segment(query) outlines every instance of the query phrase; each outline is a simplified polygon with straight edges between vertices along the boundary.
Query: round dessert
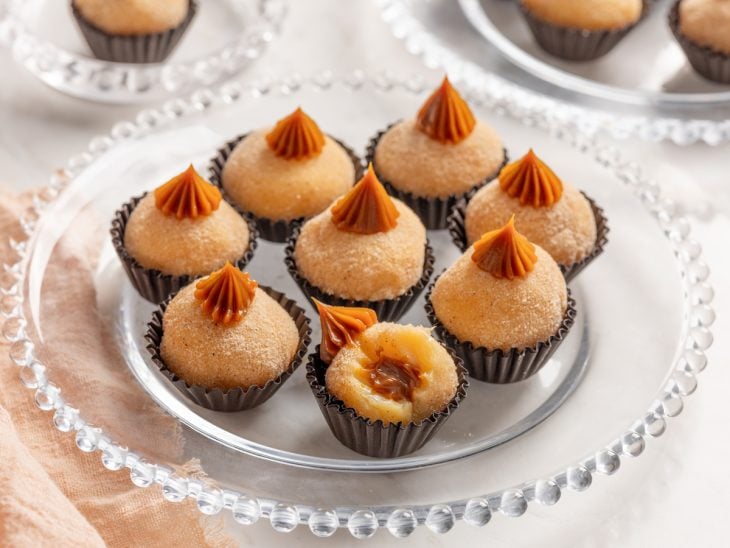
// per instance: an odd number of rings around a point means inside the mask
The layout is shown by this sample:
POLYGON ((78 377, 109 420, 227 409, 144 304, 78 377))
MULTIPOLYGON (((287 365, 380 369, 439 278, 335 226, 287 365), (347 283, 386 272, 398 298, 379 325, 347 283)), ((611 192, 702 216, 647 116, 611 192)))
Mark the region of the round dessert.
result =
POLYGON ((201 177, 191 164, 189 168, 140 200, 129 217, 124 234, 124 246, 129 254, 143 267, 174 276, 190 275, 195 276, 206 274, 222 266, 227 261, 235 262, 243 256, 249 245, 250 234, 246 220, 232 207, 221 199, 220 191, 201 177))
POLYGON ((678 0, 671 9, 669 17, 670 25, 675 36, 682 47, 692 67, 701 75, 711 80, 723 83, 730 83, 730 3, 726 0, 678 0))
POLYGON ((505 151, 500 138, 491 127, 475 118, 468 106, 445 77, 442 85, 428 98, 415 118, 396 123, 372 142, 369 155, 377 173, 387 185, 390 192, 404 201, 418 213, 429 229, 444 228, 448 209, 460 197, 497 175, 505 160, 505 151))
POLYGON ((109 34, 122 35, 139 35, 160 33, 171 29, 181 24, 189 13, 189 0, 73 0, 73 4, 83 17, 90 23, 109 34))
POLYGON ((572 324, 574 313, 564 278, 558 266, 546 251, 530 242, 516 231, 513 216, 502 228, 487 233, 438 278, 433 287, 427 309, 438 334, 465 359, 465 364, 471 375, 480 380, 491 382, 513 382, 534 374, 549 357, 551 351, 543 351, 544 347, 556 347, 572 324))
POLYGON ((375 312, 366 308, 336 307, 315 301, 322 326, 322 341, 319 354, 310 355, 307 378, 323 413, 335 436, 345 445, 358 452, 377 457, 394 457, 414 451, 423 446, 450 415, 465 395, 466 385, 462 368, 445 348, 432 338, 427 328, 378 322, 375 312))
POLYGON ((515 229, 514 215, 502 228, 487 233, 437 279, 431 295, 431 301, 437 317, 446 328, 460 340, 492 349, 526 348, 546 340, 557 331, 567 308, 567 290, 564 278, 556 263, 544 249, 531 243, 515 229))
POLYGON ((523 158, 505 167, 500 174, 499 178, 480 189, 468 203, 465 214, 467 245, 473 244, 485 233, 501 227, 514 214, 520 230, 529 240, 548 252, 557 263, 567 266, 582 260, 591 253, 596 245, 597 233, 596 219, 590 203, 577 188, 560 180, 550 168, 531 149, 523 158))
POLYGON ((248 389, 253 386, 262 386, 278 377, 289 368, 298 350, 300 338, 296 324, 288 312, 244 273, 227 263, 222 269, 201 280, 182 289, 169 303, 163 315, 160 356, 168 369, 188 384, 225 391, 236 388, 248 389))
MULTIPOLYGON (((415 286, 423 287, 422 278, 430 276, 430 268, 426 268, 426 230, 418 218, 406 205, 388 196, 370 166, 366 174, 353 189, 330 208, 304 223, 299 234, 294 236, 288 249, 290 271, 308 296, 335 303, 344 300, 370 302, 395 300, 405 296, 414 299, 415 286)), ((405 307, 399 307, 400 314, 405 312, 405 307)))
POLYGON ((347 407, 353 408, 361 416, 373 421, 381 420, 384 424, 395 423, 418 423, 446 406, 456 393, 458 382, 455 363, 446 349, 431 337, 429 329, 418 326, 389 323, 377 323, 360 334, 355 345, 348 345, 336 354, 326 373, 326 388, 335 397, 343 401, 347 407))
POLYGON ((567 60, 585 61, 597 59, 611 51, 641 19, 645 8, 650 7, 650 0, 570 0, 557 2, 552 0, 521 0, 521 10, 539 46, 550 54, 567 60))
POLYGON ((133 63, 163 62, 174 49, 195 15, 197 4, 190 0, 71 0, 72 11, 82 33, 96 57, 111 61, 133 63))
POLYGON ((278 122, 274 128, 254 131, 242 138, 225 161, 222 173, 222 186, 233 201, 243 209, 262 219, 289 222, 296 219, 311 217, 321 212, 352 187, 356 179, 359 161, 352 152, 322 132, 313 120, 299 108, 290 115, 278 122))
POLYGON ((522 6, 537 18, 557 26, 597 31, 611 29, 618 29, 637 22, 642 14, 642 0, 562 0, 558 2, 551 0, 522 0, 522 6))

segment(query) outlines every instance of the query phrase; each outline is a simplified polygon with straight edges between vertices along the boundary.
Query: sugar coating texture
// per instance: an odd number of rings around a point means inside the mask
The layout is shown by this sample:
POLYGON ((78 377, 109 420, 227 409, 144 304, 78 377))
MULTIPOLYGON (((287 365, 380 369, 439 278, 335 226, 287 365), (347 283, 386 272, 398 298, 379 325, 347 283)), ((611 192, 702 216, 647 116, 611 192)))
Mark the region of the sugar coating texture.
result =
POLYGON ((184 287, 172 300, 163 315, 163 336, 160 348, 160 355, 168 368, 189 384, 225 390, 240 387, 260 386, 277 377, 288 368, 298 349, 299 335, 295 323, 289 314, 273 299, 262 290, 257 288, 253 302, 240 322, 226 326, 217 325, 201 310, 200 303, 194 298, 195 284, 184 287))
POLYGON ((400 214, 395 228, 387 232, 365 235, 339 230, 332 221, 332 210, 328 209, 305 223, 295 246, 294 256, 299 273, 313 285, 327 293, 340 297, 357 300, 375 300, 391 299, 401 295, 418 282, 423 273, 426 238, 426 229, 414 212, 399 200, 392 200, 400 214))
POLYGON ((269 147, 265 137, 270 129, 254 131, 239 143, 228 158, 223 171, 223 186, 237 204, 259 217, 275 220, 290 220, 302 217, 310 217, 319 213, 355 184, 355 169, 351 159, 343 147, 326 135, 325 144, 320 154, 311 158, 300 160, 289 160, 276 156, 269 147))
POLYGON ((679 7, 679 28, 683 35, 697 44, 708 47, 730 56, 730 0, 681 0, 679 7))
POLYGON ((189 0, 73 0, 74 4, 85 20, 109 34, 120 35, 131 35, 154 34, 167 31, 180 25, 188 14, 189 6, 189 0))
POLYGON ((226 261, 235 262, 242 257, 249 243, 250 234, 246 221, 226 201, 221 201, 218 208, 211 215, 194 219, 178 219, 174 216, 165 216, 155 205, 154 193, 150 193, 141 200, 133 211, 127 223, 124 238, 124 245, 129 254, 145 268, 156 269, 164 273, 177 276, 184 275, 200 275, 207 274, 223 266, 226 261))
POLYGON ((522 0, 523 6, 539 19, 558 26, 598 31, 616 29, 624 27, 634 23, 640 18, 643 8, 642 0, 522 0))
POLYGON ((390 323, 377 323, 360 334, 353 345, 348 346, 339 351, 326 372, 326 388, 334 396, 356 411, 359 415, 372 421, 381 420, 385 423, 418 423, 435 412, 443 410, 456 394, 458 379, 455 363, 445 348, 432 338, 428 328, 390 323), (413 392, 413 400, 393 400, 376 392, 367 381, 367 373, 363 373, 363 366, 377 362, 382 356, 419 366, 419 381, 413 392))
POLYGON ((560 200, 550 207, 536 208, 530 205, 521 205, 518 197, 512 198, 500 188, 499 182, 495 180, 478 191, 470 201, 466 210, 465 221, 468 245, 473 244, 486 232, 500 228, 515 214, 515 228, 530 241, 546 250, 560 264, 569 265, 582 259, 594 249, 597 234, 595 217, 587 199, 574 186, 563 183, 563 193, 560 200))
POLYGON ((382 136, 376 148, 374 162, 375 169, 379 175, 400 190, 419 196, 443 198, 452 195, 463 194, 489 176, 494 175, 504 160, 504 147, 499 137, 491 127, 479 121, 470 135, 458 144, 442 143, 429 137, 418 129, 414 118, 396 124, 382 136))
POLYGON ((539 342, 546 341, 557 332, 567 308, 567 290, 563 276, 554 260, 540 247, 536 246, 537 261, 534 270, 524 279, 499 279, 477 267, 471 259, 472 247, 438 278, 430 297, 436 316, 447 329, 462 342, 470 342, 476 347, 485 347, 491 350, 532 347, 539 342))

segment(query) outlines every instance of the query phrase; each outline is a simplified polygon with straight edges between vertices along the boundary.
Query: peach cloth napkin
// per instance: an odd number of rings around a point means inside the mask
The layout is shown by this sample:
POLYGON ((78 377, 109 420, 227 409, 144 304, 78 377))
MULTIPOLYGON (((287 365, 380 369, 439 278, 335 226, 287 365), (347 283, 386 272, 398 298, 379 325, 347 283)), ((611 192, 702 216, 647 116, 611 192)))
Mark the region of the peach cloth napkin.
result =
MULTIPOLYGON (((73 435, 58 432, 51 423, 51 414, 38 409, 33 402, 33 392, 23 387, 18 380, 18 368, 7 358, 8 346, 2 338, 0 342, 0 520, 0 545, 4 547, 54 546, 228 546, 234 543, 222 530, 222 517, 203 517, 190 499, 175 505, 164 500, 157 485, 142 490, 131 483, 128 468, 113 473, 102 466, 99 453, 85 454, 75 447, 73 435)), ((123 364, 101 367, 98 362, 107 361, 109 336, 95 312, 95 296, 91 277, 95 261, 88 234, 106 234, 105 230, 84 226, 58 244, 49 265, 43 294, 54 301, 46 304, 64 312, 55 319, 45 319, 46 348, 53 349, 42 357, 50 370, 50 378, 60 386, 67 401, 82 407, 82 415, 98 425, 115 424, 130 447, 142 447, 140 439, 152 436, 166 455, 182 453, 181 426, 152 403, 123 364)), ((30 202, 29 196, 13 194, 0 188, 0 264, 13 254, 7 243, 10 237, 21 238, 17 217, 30 202)), ((196 461, 183 465, 186 473, 203 474, 196 461)))

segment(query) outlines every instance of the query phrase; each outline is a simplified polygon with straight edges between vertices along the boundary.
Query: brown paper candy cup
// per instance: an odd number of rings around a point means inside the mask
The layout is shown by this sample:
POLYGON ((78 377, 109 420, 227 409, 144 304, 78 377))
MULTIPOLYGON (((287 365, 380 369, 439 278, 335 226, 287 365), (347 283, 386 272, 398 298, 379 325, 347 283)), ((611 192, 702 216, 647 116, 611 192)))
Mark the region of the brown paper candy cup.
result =
POLYGON ((190 385, 167 368, 160 355, 160 347, 163 335, 162 318, 172 296, 160 305, 159 309, 154 312, 145 337, 148 342, 147 349, 161 373, 165 375, 181 393, 200 406, 216 411, 229 412, 243 411, 260 405, 271 398, 302 362, 308 350, 311 331, 308 318, 296 302, 287 298, 284 294, 264 286, 258 286, 282 306, 294 321, 299 333, 300 340, 297 352, 286 370, 262 386, 241 387, 227 390, 212 389, 199 385, 190 385))
POLYGON ((346 299, 327 292, 315 286, 302 276, 297 268, 294 250, 302 225, 295 225, 285 249, 285 263, 289 273, 309 301, 314 306, 313 298, 330 305, 352 307, 366 307, 375 311, 380 322, 395 322, 408 312, 427 285, 433 272, 433 267, 435 259, 431 246, 426 242, 423 272, 421 278, 403 294, 395 298, 375 301, 346 299))
POLYGON ((460 403, 466 396, 468 385, 467 372, 460 359, 451 349, 447 348, 457 367, 458 384, 456 394, 444 409, 434 413, 419 423, 391 423, 386 426, 382 421, 372 421, 357 414, 355 410, 345 406, 344 402, 334 397, 326 390, 325 375, 328 366, 320 357, 318 344, 314 353, 310 353, 306 369, 308 382, 323 415, 335 437, 344 445, 354 451, 368 456, 382 458, 393 458, 409 454, 424 446, 458 407, 460 403))
POLYGON ((504 158, 502 163, 494 172, 477 183, 465 193, 451 195, 444 198, 419 196, 409 192, 398 189, 393 184, 378 173, 378 168, 375 162, 375 151, 382 136, 396 124, 392 124, 378 132, 370 141, 366 150, 366 163, 371 163, 378 178, 390 195, 400 200, 411 208, 419 217, 428 230, 438 230, 446 228, 448 215, 459 200, 469 198, 484 185, 497 177, 502 169, 508 162, 508 153, 504 148, 504 158))
POLYGON ((712 81, 726 84, 730 84, 730 55, 713 49, 707 46, 703 46, 691 40, 682 34, 679 24, 679 0, 673 4, 668 15, 669 25, 677 41, 682 48, 690 64, 696 72, 705 78, 712 81))
POLYGON ((485 347, 475 347, 469 342, 463 342, 447 330, 437 317, 430 299, 435 280, 427 293, 425 307, 427 315, 434 329, 435 336, 447 346, 453 349, 458 357, 462 360, 471 377, 477 380, 495 384, 507 384, 521 381, 534 375, 544 366, 567 335, 573 325, 577 314, 575 301, 571 296, 570 288, 567 290, 568 300, 567 308, 557 332, 548 339, 529 348, 519 349, 514 348, 506 352, 501 350, 491 350, 485 347))
POLYGON ((123 63, 161 63, 171 54, 188 28, 196 14, 198 5, 196 1, 190 0, 187 14, 184 20, 176 27, 161 33, 134 35, 115 35, 106 32, 85 19, 73 1, 71 3, 73 15, 82 34, 87 42, 95 57, 102 60, 123 63))
POLYGON ((590 30, 559 26, 545 21, 533 15, 529 9, 520 4, 520 9, 536 41, 541 48, 554 56, 573 61, 588 61, 597 59, 607 54, 646 16, 654 0, 644 0, 641 18, 636 22, 617 29, 603 30, 590 30))
MULTIPOLYGON (((167 297, 193 281, 197 276, 184 275, 180 276, 165 274, 158 270, 146 268, 137 262, 127 251, 124 245, 124 237, 127 223, 134 209, 146 193, 131 199, 115 212, 110 231, 112 243, 130 281, 140 295, 147 300, 156 304, 164 301, 167 297)), ((236 209, 246 220, 249 231, 249 243, 242 257, 235 262, 236 267, 243 270, 253 257, 257 244, 258 231, 251 217, 236 209)))
MULTIPOLYGON (((225 143, 211 160, 209 164, 209 173, 210 181, 221 189, 224 197, 231 205, 236 203, 226 191, 223 185, 223 170, 228 159, 238 143, 250 134, 246 133, 235 138, 225 143)), ((292 226, 304 220, 300 218, 291 220, 274 220, 263 217, 259 217, 250 213, 255 220, 261 238, 276 243, 285 243, 291 235, 292 226)), ((329 136, 345 150, 354 166, 356 180, 360 179, 363 173, 362 161, 353 150, 341 141, 329 136)))
MULTIPOLYGON (((603 252, 608 240, 609 227, 604 211, 589 197, 584 193, 582 193, 588 201, 593 212, 596 223, 596 239, 593 250, 585 257, 579 261, 568 265, 558 264, 568 284, 585 268, 603 252)), ((448 220, 448 228, 453 242, 463 253, 469 248, 466 231, 465 220, 467 200, 461 200, 454 209, 448 220)))

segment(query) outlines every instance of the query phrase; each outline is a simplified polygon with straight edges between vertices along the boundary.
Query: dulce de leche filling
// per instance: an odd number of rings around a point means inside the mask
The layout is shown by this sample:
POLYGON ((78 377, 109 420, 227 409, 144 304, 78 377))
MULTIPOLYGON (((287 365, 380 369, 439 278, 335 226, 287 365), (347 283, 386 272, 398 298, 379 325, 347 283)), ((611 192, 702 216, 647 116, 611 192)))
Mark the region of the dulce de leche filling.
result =
POLYGON ((303 112, 301 108, 297 108, 293 113, 278 122, 275 126, 266 136, 267 144, 276 156, 289 160, 301 160, 310 158, 320 154, 325 144, 325 136, 313 119, 303 112))
POLYGON ((512 198, 518 198, 521 205, 527 205, 537 208, 551 206, 561 198, 563 189, 562 182, 552 170, 530 149, 524 157, 504 167, 499 175, 500 188, 512 198))
POLYGON ((349 344, 353 344, 355 337, 369 327, 377 323, 377 315, 372 309, 357 307, 343 307, 327 305, 317 300, 313 299, 320 317, 322 333, 322 342, 320 346, 320 356, 324 362, 330 363, 339 350, 349 344))
POLYGON ((444 144, 448 143, 457 144, 467 138, 472 132, 476 124, 476 120, 468 105, 452 85, 446 76, 440 87, 428 98, 419 111, 416 120, 418 129, 432 139, 444 144))
POLYGON ((194 294, 195 299, 199 301, 203 313, 209 316, 214 323, 218 325, 228 326, 241 321, 256 295, 257 282, 251 279, 249 274, 239 270, 228 261, 224 267, 197 282, 194 294))
POLYGON ((514 214, 505 226, 499 229, 485 233, 473 246, 474 250, 471 259, 480 269, 491 274, 497 278, 505 278, 511 280, 515 278, 525 278, 534 268, 537 258, 534 245, 515 229, 514 222, 514 214))
POLYGON ((188 168, 159 187, 154 192, 156 206, 165 216, 174 216, 178 219, 195 219, 209 215, 218 208, 222 197, 220 191, 214 186, 201 177, 191 163, 188 168))
POLYGON ((338 230, 360 234, 372 234, 389 231, 396 227, 398 218, 400 214, 385 189, 377 178, 371 163, 366 173, 360 181, 331 207, 332 221, 338 230))
POLYGON ((389 399, 396 401, 413 401, 413 393, 420 383, 420 367, 397 359, 382 355, 374 362, 363 364, 361 380, 365 381, 375 392, 389 399))

